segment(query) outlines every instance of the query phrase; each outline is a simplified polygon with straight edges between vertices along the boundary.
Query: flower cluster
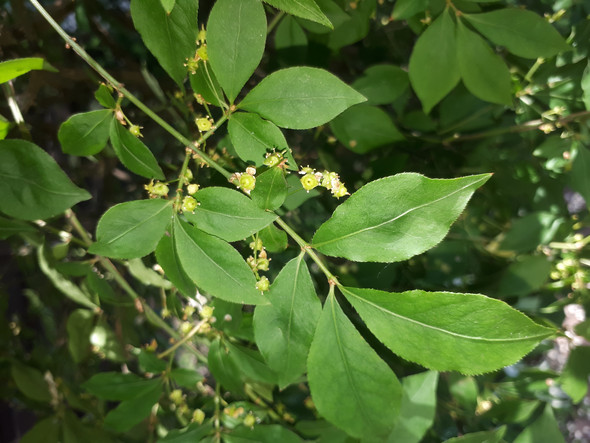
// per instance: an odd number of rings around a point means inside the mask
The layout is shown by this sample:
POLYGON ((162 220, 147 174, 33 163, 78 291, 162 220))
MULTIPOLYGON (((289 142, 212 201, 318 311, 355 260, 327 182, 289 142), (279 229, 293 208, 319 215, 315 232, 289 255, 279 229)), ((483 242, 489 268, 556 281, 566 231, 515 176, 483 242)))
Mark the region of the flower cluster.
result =
POLYGON ((169 191, 169 187, 164 183, 158 181, 154 182, 152 179, 148 185, 144 185, 144 189, 148 192, 150 198, 167 197, 169 191))
POLYGON ((326 171, 319 172, 309 167, 303 167, 299 173, 304 176, 300 180, 303 187, 307 192, 319 186, 325 187, 325 188, 330 190, 333 196, 337 198, 343 197, 349 194, 345 185, 341 182, 338 173, 326 171))
POLYGON ((248 257, 246 261, 254 273, 257 279, 256 289, 261 291, 262 293, 268 290, 270 285, 270 282, 266 276, 259 276, 259 271, 268 271, 269 269, 270 260, 260 238, 256 237, 253 242, 251 242, 249 246, 253 250, 253 255, 248 257))

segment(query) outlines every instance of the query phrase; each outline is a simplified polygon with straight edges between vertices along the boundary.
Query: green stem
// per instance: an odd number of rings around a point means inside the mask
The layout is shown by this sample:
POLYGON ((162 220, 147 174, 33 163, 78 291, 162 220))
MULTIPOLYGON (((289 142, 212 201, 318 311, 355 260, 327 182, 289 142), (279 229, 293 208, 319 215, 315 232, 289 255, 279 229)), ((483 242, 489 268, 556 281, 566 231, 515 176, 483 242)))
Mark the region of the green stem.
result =
POLYGON ((276 14, 268 25, 267 30, 267 34, 270 34, 285 14, 285 11, 281 11, 276 14))
POLYGON ((157 355, 157 358, 161 359, 172 353, 179 347, 183 345, 189 341, 199 330, 201 328, 202 324, 206 322, 206 320, 202 320, 195 325, 182 339, 177 341, 174 345, 169 348, 161 353, 157 355))
POLYGON ((524 78, 529 84, 531 81, 532 77, 538 69, 545 61, 543 58, 537 58, 535 62, 531 68, 529 70, 525 76, 524 78))
MULTIPOLYGON (((230 172, 226 170, 193 144, 189 139, 184 136, 154 112, 113 77, 78 44, 69 36, 41 5, 37 0, 29 0, 32 4, 45 19, 76 53, 110 84, 122 94, 131 102, 165 130, 180 142, 194 151, 211 167, 219 172, 227 178, 231 176, 230 172)), ((224 116, 223 122, 228 118, 224 116)))
POLYGON ((279 217, 274 221, 278 224, 296 241, 303 251, 309 255, 310 257, 318 266, 326 276, 330 282, 340 287, 340 284, 335 276, 330 272, 325 264, 312 248, 311 245, 301 238, 285 221, 279 217))

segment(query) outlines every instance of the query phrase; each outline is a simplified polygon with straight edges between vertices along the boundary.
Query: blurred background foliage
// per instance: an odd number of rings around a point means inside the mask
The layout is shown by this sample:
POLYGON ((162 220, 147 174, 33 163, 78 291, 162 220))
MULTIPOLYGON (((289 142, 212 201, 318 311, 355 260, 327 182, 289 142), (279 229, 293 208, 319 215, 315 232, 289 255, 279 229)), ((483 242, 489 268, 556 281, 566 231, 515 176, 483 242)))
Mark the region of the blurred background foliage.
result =
MULTIPOLYGON (((454 4, 464 12, 488 11, 503 6, 523 6, 547 18, 574 49, 547 60, 528 60, 495 47, 510 68, 513 97, 512 107, 480 101, 460 83, 427 116, 408 81, 408 63, 418 35, 446 4, 443 0, 417 1, 406 11, 409 2, 385 0, 317 1, 335 25, 334 31, 305 20, 279 14, 268 6, 269 22, 273 23, 263 61, 250 81, 250 87, 278 68, 300 65, 324 67, 368 97, 368 103, 351 108, 329 124, 310 131, 285 131, 298 165, 338 171, 351 192, 371 180, 409 170, 437 179, 490 172, 495 176, 478 192, 444 241, 433 249, 406 262, 390 264, 331 261, 343 284, 394 291, 417 289, 480 293, 501 299, 538 321, 561 328, 562 336, 545 342, 521 362, 505 370, 471 378, 448 372, 440 377, 434 424, 422 441, 434 442, 507 424, 506 441, 512 441, 525 429, 545 429, 542 440, 520 436, 518 441, 590 441, 590 401, 586 393, 590 361, 588 357, 589 255, 590 144, 590 3, 584 0, 473 2, 456 0, 454 4)), ((63 229, 63 218, 57 218, 47 227, 12 237, 4 233, 0 242, 0 309, 6 321, 0 323, 1 441, 16 441, 36 422, 59 410, 71 432, 97 431, 92 418, 103 416, 105 404, 86 394, 79 385, 99 371, 142 365, 135 354, 152 341, 166 347, 167 335, 146 322, 129 302, 118 302, 89 323, 75 303, 63 297, 65 278, 93 292, 117 298, 118 288, 86 276, 89 264, 76 261, 84 252, 51 231, 63 229), (46 257, 39 256, 33 246, 46 236, 46 257), (42 380, 49 380, 50 392, 29 388, 42 380), (90 337, 92 348, 74 344, 79 337, 90 337)), ((13 118, 7 100, 0 100, 2 127, 9 137, 29 137, 53 156, 75 182, 90 192, 94 198, 77 206, 77 214, 87 230, 93 233, 99 216, 113 204, 144 197, 144 180, 122 169, 110 147, 97 157, 76 157, 63 154, 57 139, 58 126, 72 114, 99 108, 93 95, 101 79, 70 50, 26 0, 0 1, 0 60, 42 56, 60 72, 34 71, 4 87, 5 97, 16 97, 27 128, 5 123, 13 118)), ((141 42, 130 17, 128 1, 89 0, 69 1, 41 1, 59 23, 110 73, 188 137, 197 137, 194 119, 202 114, 188 83, 180 91, 141 42)), ((164 296, 164 287, 149 258, 124 269, 131 286, 159 313, 165 308, 177 314, 172 323, 177 329, 188 301, 164 296)), ((313 411, 306 406, 306 391, 294 386, 275 394, 275 406, 233 403, 234 413, 241 405, 272 421, 314 420, 313 411)), ((185 153, 176 142, 132 106, 125 107, 126 115, 142 128, 143 138, 168 173, 177 169, 185 153)), ((292 201, 286 216, 307 240, 339 202, 312 192, 299 201, 292 201)), ((207 142, 206 149, 230 168, 243 171, 245 164, 230 155, 233 149, 224 129, 207 142)), ((226 312, 235 318, 232 335, 252 340, 251 312, 242 312, 218 300, 216 315, 226 312)), ((376 341, 373 345, 400 376, 416 374, 423 369, 397 358, 376 341)), ((335 428, 298 425, 300 434, 326 441, 347 441, 335 428)), ((191 408, 210 409, 212 384, 203 384, 187 398, 191 408)), ((299 251, 292 243, 284 254, 272 254, 271 276, 299 251)), ((200 183, 224 185, 224 178, 204 167, 198 171, 200 183)), ((149 424, 123 435, 124 441, 145 441, 149 424)), ((187 354, 183 363, 207 376, 207 367, 187 354)), ((214 1, 199 1, 199 21, 204 24, 214 1)), ((159 419, 163 429, 178 428, 172 411, 159 419)), ((327 294, 326 279, 318 278, 318 293, 327 294)))

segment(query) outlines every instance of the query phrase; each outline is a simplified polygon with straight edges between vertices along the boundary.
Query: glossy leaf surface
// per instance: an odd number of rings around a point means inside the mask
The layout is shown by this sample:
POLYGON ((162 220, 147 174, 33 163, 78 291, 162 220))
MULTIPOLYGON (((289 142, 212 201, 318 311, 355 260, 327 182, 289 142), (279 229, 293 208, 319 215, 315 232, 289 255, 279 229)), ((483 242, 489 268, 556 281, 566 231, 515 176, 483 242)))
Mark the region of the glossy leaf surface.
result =
POLYGON ((469 91, 478 98, 494 103, 508 105, 512 104, 511 83, 510 73, 505 63, 490 47, 483 38, 469 29, 459 21, 457 29, 457 58, 462 80, 469 91))
POLYGON ((33 143, 23 140, 0 140, 0 193, 2 197, 0 201, 0 211, 12 217, 27 220, 45 219, 60 214, 77 203, 92 198, 88 192, 74 185, 49 154, 33 143))
POLYGON ((518 8, 504 8, 493 11, 477 14, 463 14, 462 16, 478 31, 495 44, 506 47, 512 53, 519 56, 532 59, 540 57, 547 58, 571 49, 554 27, 550 25, 546 19, 533 12, 518 8))
POLYGON ((333 25, 319 7, 314 0, 263 0, 268 4, 289 14, 296 16, 318 23, 327 27, 333 29, 333 25))
POLYGON ((126 168, 139 175, 147 178, 164 179, 164 175, 155 157, 146 145, 140 140, 132 134, 115 119, 111 122, 110 135, 110 140, 117 156, 126 168))
POLYGON ((279 385, 281 389, 292 383, 305 372, 307 357, 317 323, 321 314, 321 304, 315 292, 312 280, 302 255, 298 256, 286 264, 271 286, 268 295, 271 304, 257 307, 254 314, 254 328, 257 345, 268 364, 278 375, 279 385))
POLYGON ((31 71, 32 70, 46 70, 56 72, 58 71, 50 64, 42 58, 34 57, 29 58, 20 58, 11 60, 7 60, 0 63, 0 84, 6 82, 31 71))
POLYGON ((388 104, 393 102, 409 87, 409 80, 408 73, 399 67, 394 65, 384 65, 372 66, 366 69, 361 77, 352 84, 352 87, 367 98, 367 104, 375 105, 388 104))
POLYGON ((267 26, 266 17, 262 3, 258 0, 218 0, 211 11, 207 26, 207 48, 210 64, 220 84, 231 102, 233 102, 260 62, 265 47, 267 26))
POLYGON ((256 186, 251 192, 251 200, 262 209, 267 209, 272 211, 278 209, 283 203, 287 196, 287 184, 285 174, 279 167, 273 167, 264 172, 257 177, 256 186))
POLYGON ((172 230, 170 235, 164 235, 161 239, 156 248, 155 253, 158 263, 162 268, 166 276, 179 291, 184 295, 188 297, 195 297, 197 290, 195 284, 186 274, 181 266, 174 242, 173 232, 172 230))
POLYGON ((352 436, 384 440, 392 429, 400 408, 402 393, 402 388, 396 376, 359 333, 341 309, 333 294, 327 297, 311 347, 308 360, 308 379, 313 400, 318 412, 328 420, 352 436))
POLYGON ((195 56, 198 27, 197 19, 198 7, 198 1, 192 0, 177 0, 171 12, 167 12, 160 0, 132 0, 130 5, 133 22, 135 27, 140 34, 146 46, 159 62, 164 69, 180 87, 187 74, 185 65, 187 59, 195 56))
POLYGON ((227 241, 234 241, 241 240, 264 228, 275 220, 277 216, 262 209, 246 196, 240 192, 228 188, 216 187, 207 187, 197 192, 194 196, 200 204, 193 213, 184 213, 187 219, 201 230, 227 241))
POLYGON ((336 209, 332 217, 319 228, 313 239, 313 244, 319 251, 328 255, 347 258, 351 260, 362 261, 394 262, 404 260, 429 249, 439 243, 447 233, 451 225, 462 212, 474 191, 489 179, 489 173, 453 179, 430 179, 416 173, 403 173, 371 182, 357 191, 336 209))
POLYGON ((99 110, 73 115, 61 125, 58 134, 58 138, 62 146, 62 150, 64 153, 83 156, 94 155, 101 151, 106 145, 109 138, 109 134, 111 122, 114 117, 112 110, 99 110))
POLYGON ((388 443, 402 442, 407 443, 419 443, 433 423, 435 417, 436 407, 436 392, 438 381, 438 373, 434 371, 429 371, 405 377, 402 380, 403 394, 400 413, 396 421, 395 426, 388 439, 388 443))
POLYGON ((256 113, 282 127, 290 129, 309 129, 326 123, 351 106, 366 101, 365 97, 360 94, 332 74, 322 69, 307 67, 294 67, 277 71, 271 74, 263 80, 244 98, 238 107, 256 113))
POLYGON ((387 113, 378 107, 362 104, 350 108, 338 116, 330 123, 330 127, 340 142, 352 151, 361 154, 366 153, 377 148, 398 141, 406 139, 396 127, 387 113))
POLYGON ((432 108, 456 86, 461 78, 457 58, 457 46, 455 34, 456 26, 447 10, 439 16, 419 38, 414 47, 409 63, 409 76, 412 86, 422 103, 425 114, 429 113, 432 108))
POLYGON ((253 273, 240 254, 230 245, 224 241, 189 225, 175 218, 174 225, 174 235, 176 248, 182 266, 186 273, 196 284, 199 289, 206 291, 212 295, 234 303, 251 304, 268 304, 268 299, 255 288, 256 280, 253 273))
POLYGON ((260 117, 256 114, 240 112, 232 115, 228 125, 228 131, 233 145, 238 155, 245 161, 253 162, 257 166, 262 165, 265 158, 265 154, 274 150, 280 151, 287 150, 286 155, 291 169, 297 169, 297 167, 282 131, 273 123, 260 117))
POLYGON ((91 245, 89 253, 115 258, 138 258, 146 255, 153 251, 164 234, 173 214, 172 202, 161 199, 152 199, 148 200, 139 200, 118 204, 109 209, 99 220, 96 233, 97 242, 91 245))
POLYGON ((465 374, 478 374, 495 370, 514 363, 528 353, 543 339, 553 334, 553 330, 541 326, 503 302, 477 294, 463 294, 439 292, 409 291, 402 293, 391 293, 370 289, 342 288, 343 293, 378 339, 394 352, 405 359, 418 363, 428 368, 443 371, 458 371, 465 374), (405 340, 398 340, 401 335, 405 340))

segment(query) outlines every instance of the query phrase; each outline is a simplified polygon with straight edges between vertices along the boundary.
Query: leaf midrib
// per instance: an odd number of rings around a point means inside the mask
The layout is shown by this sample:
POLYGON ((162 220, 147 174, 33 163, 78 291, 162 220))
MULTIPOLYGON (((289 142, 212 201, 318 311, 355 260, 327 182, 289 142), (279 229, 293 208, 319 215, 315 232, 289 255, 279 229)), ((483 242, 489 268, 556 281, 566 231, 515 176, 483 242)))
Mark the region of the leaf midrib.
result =
POLYGON ((472 341, 479 341, 487 343, 511 343, 528 341, 543 338, 549 335, 548 333, 523 337, 513 338, 490 338, 469 336, 424 323, 419 321, 388 310, 354 293, 341 286, 340 290, 358 299, 363 303, 369 305, 386 314, 404 321, 435 331, 454 337, 472 341))
MULTIPOLYGON (((378 224, 354 231, 342 236, 333 238, 323 242, 313 244, 314 247, 319 247, 338 241, 340 241, 367 231, 375 229, 393 222, 415 211, 430 205, 435 204, 448 198, 488 178, 487 177, 483 177, 478 180, 471 182, 464 186, 458 189, 435 200, 432 200, 409 209, 389 220, 387 220, 378 224)), ((329 219, 326 223, 330 223, 329 219)))
POLYGON ((134 225, 128 229, 117 236, 106 242, 104 242, 98 239, 98 243, 105 245, 109 245, 118 240, 122 237, 126 235, 130 232, 140 227, 152 219, 157 216, 163 211, 167 209, 172 205, 172 201, 170 201, 160 209, 156 212, 147 218, 142 220, 140 223, 134 225))

